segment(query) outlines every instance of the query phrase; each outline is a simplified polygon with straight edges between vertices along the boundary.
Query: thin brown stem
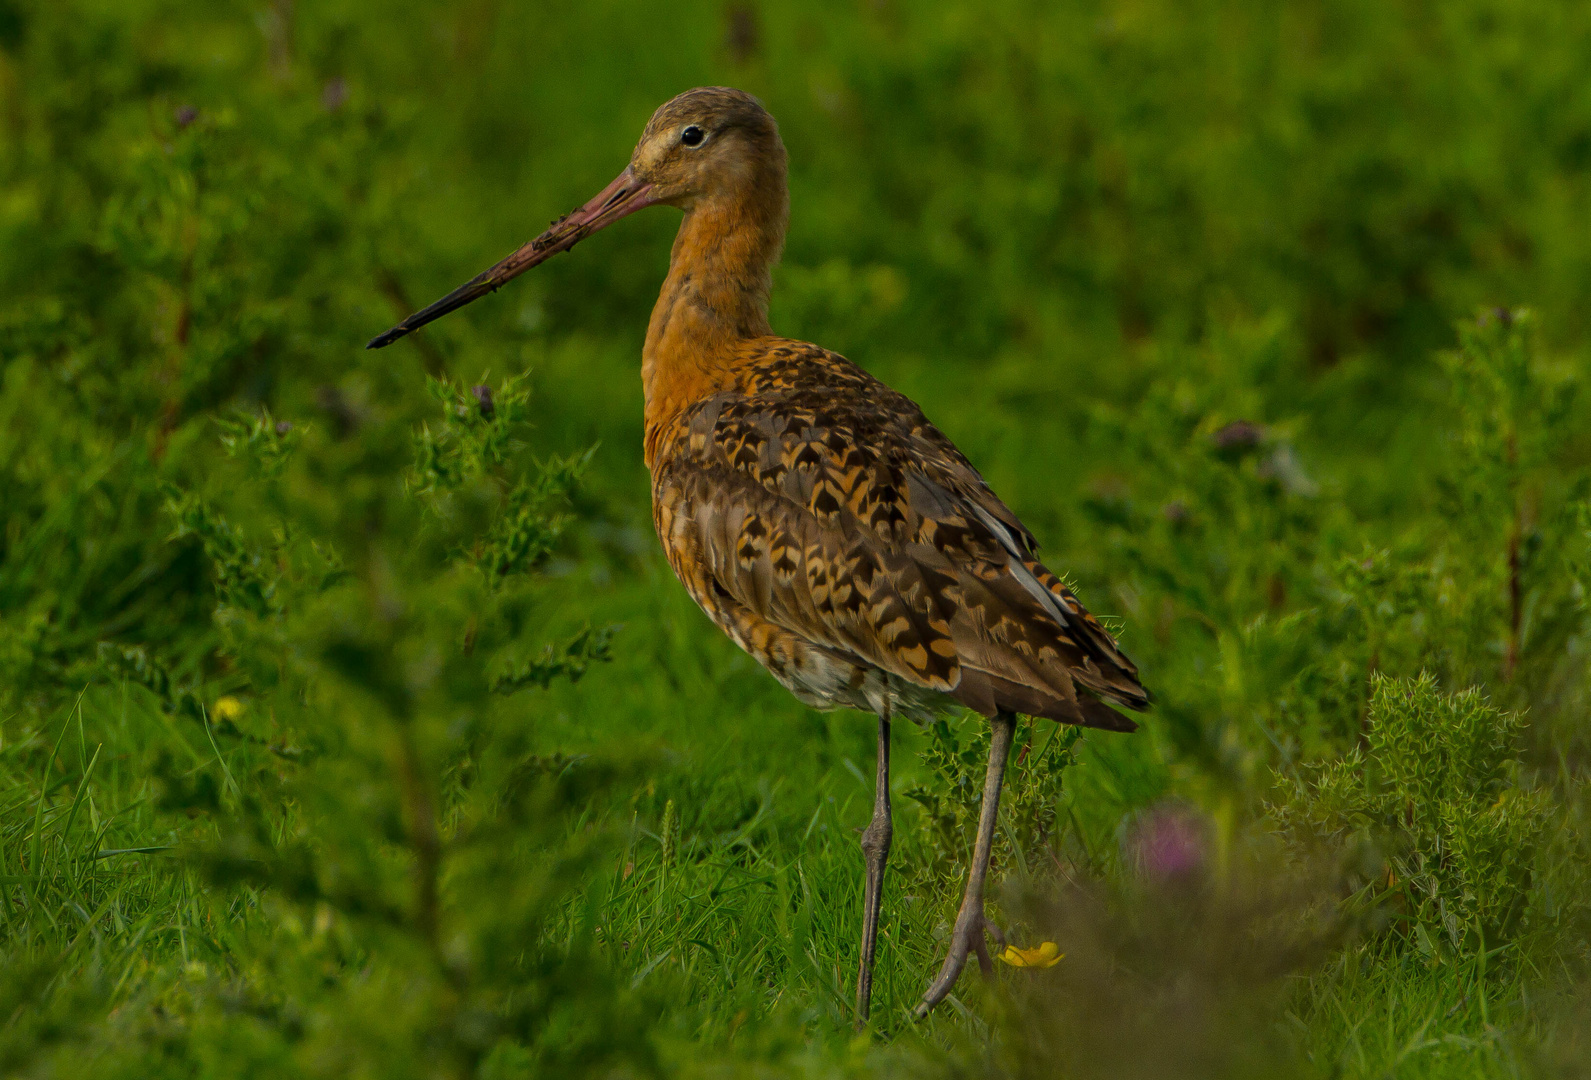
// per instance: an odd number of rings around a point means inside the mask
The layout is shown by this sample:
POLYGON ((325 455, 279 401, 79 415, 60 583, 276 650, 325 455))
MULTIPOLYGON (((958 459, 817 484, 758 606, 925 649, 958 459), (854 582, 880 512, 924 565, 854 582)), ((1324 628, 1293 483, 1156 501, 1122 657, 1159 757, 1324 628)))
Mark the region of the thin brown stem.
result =
POLYGON ((172 345, 162 379, 166 384, 166 397, 162 404, 151 454, 157 459, 163 458, 170 436, 180 421, 182 401, 181 387, 192 324, 192 287, 198 234, 196 217, 185 222, 183 238, 185 252, 177 288, 177 309, 171 336, 172 345))
POLYGON ((1503 676, 1505 681, 1512 681, 1519 660, 1520 636, 1522 621, 1522 592, 1520 566, 1521 515, 1518 497, 1514 490, 1518 456, 1516 434, 1511 430, 1506 437, 1506 460, 1509 471, 1509 488, 1512 516, 1507 544, 1508 580, 1510 611, 1509 632, 1504 663, 1503 676))
POLYGON ((1507 555, 1509 579, 1510 620, 1503 674, 1505 681, 1512 681, 1519 659, 1522 618, 1522 595, 1520 553, 1520 524, 1516 514, 1508 538, 1507 555))
POLYGON ((438 883, 441 869, 442 847, 433 804, 423 778, 423 771, 410 724, 399 718, 397 736, 398 773, 406 830, 415 859, 413 880, 415 899, 414 918, 416 929, 439 957, 439 894, 438 883))

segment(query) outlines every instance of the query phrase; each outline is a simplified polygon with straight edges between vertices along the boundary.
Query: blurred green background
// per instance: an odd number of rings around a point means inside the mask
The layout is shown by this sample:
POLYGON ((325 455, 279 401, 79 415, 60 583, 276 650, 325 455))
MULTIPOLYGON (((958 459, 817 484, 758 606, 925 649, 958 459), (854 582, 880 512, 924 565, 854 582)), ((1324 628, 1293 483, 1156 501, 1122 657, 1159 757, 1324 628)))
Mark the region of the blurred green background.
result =
POLYGON ((1585 981, 1583 800, 1591 638, 1591 412, 1584 398, 1591 299, 1591 6, 1510 0, 712 3, 655 11, 614 3, 0 0, 0 1071, 8 1075, 1583 1075, 1591 1040, 1585 981), (999 853, 1000 919, 1069 953, 1054 969, 965 976, 957 999, 920 1029, 905 1019, 934 966, 956 901, 984 736, 975 722, 900 733, 896 842, 871 1034, 852 1038, 850 1013, 873 736, 869 717, 805 710, 709 625, 672 578, 652 533, 641 437, 640 346, 678 217, 666 208, 636 216, 395 348, 366 353, 365 340, 486 267, 612 179, 657 104, 704 83, 748 89, 776 115, 791 157, 792 222, 771 311, 776 331, 839 351, 918 401, 1027 523, 1091 609, 1110 617, 1160 703, 1132 738, 1028 729, 999 853), (1155 870, 1164 845, 1188 845, 1192 879, 1155 870))

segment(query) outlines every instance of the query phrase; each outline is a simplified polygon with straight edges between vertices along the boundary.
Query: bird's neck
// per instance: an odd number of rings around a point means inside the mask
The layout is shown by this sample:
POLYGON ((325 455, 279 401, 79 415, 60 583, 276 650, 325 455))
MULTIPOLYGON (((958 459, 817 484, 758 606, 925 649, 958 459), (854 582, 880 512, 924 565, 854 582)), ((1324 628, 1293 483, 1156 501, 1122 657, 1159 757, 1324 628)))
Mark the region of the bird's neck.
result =
POLYGON ((687 209, 672 250, 670 268, 651 317, 643 353, 647 462, 650 467, 661 431, 681 410, 735 384, 736 362, 746 342, 771 335, 768 307, 772 268, 782 251, 788 203, 781 174, 766 197, 726 197, 700 200, 687 209))

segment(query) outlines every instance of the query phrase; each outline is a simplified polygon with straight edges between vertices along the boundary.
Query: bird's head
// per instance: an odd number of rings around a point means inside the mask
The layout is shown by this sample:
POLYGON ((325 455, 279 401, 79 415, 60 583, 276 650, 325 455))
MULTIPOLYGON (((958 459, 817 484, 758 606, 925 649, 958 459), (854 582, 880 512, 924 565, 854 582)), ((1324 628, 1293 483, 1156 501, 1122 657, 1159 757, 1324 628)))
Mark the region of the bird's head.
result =
POLYGON ((785 152, 772 116, 752 96, 732 88, 708 87, 689 91, 662 105, 649 121, 634 152, 628 172, 651 189, 651 201, 665 203, 689 210, 700 201, 718 198, 749 199, 763 193, 770 170, 782 180, 785 167, 785 152))
POLYGON ((668 204, 690 212, 699 206, 721 200, 746 204, 778 217, 781 230, 784 210, 786 154, 773 118, 753 96, 732 88, 705 87, 685 92, 661 106, 648 123, 626 169, 590 201, 554 223, 545 232, 463 286, 370 341, 368 348, 380 348, 500 287, 505 282, 629 214, 651 205, 668 204))

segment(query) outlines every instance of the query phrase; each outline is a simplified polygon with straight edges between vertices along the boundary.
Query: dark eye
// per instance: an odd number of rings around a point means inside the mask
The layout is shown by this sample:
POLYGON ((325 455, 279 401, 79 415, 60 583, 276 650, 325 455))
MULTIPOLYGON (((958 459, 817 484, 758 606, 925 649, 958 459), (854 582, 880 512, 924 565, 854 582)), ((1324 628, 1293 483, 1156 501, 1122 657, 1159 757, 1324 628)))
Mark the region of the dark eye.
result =
POLYGON ((682 143, 688 147, 697 147, 705 140, 705 131, 697 125, 689 125, 682 130, 680 138, 682 143))

